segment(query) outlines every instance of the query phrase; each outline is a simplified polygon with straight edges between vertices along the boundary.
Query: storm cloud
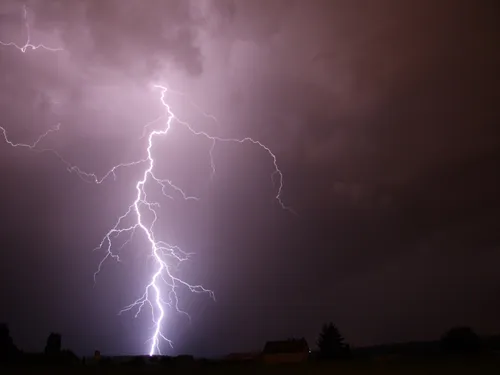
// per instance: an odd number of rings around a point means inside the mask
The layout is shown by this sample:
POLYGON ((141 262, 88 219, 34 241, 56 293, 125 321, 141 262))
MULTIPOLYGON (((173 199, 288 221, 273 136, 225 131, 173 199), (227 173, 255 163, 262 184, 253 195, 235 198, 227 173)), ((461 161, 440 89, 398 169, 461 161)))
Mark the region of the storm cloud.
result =
MULTIPOLYGON (((209 304, 188 298, 194 326, 176 325, 179 349, 201 354, 258 348, 266 339, 303 335, 312 342, 323 320, 335 319, 355 344, 435 336, 451 322, 467 322, 484 331, 500 330, 495 317, 499 309, 476 296, 478 288, 488 297, 500 288, 491 265, 498 261, 498 179, 499 145, 498 79, 499 53, 498 6, 495 1, 299 0, 162 0, 9 1, 0 4, 0 40, 23 45, 27 37, 22 12, 25 4, 33 42, 64 50, 55 52, 41 50, 22 52, 0 45, 0 123, 17 142, 30 142, 58 123, 62 127, 43 143, 84 169, 104 173, 117 162, 136 160, 144 152, 140 140, 145 124, 163 114, 153 83, 166 84, 174 90, 168 98, 177 115, 195 128, 225 137, 255 137, 274 150, 284 174, 283 199, 300 214, 296 218, 275 205, 276 191, 269 176, 273 168, 267 154, 254 147, 217 146, 214 155, 218 170, 215 180, 210 181, 207 144, 176 132, 158 151, 166 172, 178 179, 183 187, 204 197, 199 206, 171 204, 168 233, 200 254, 184 272, 216 290, 218 303, 209 304), (483 318, 469 308, 458 311, 461 299, 474 301, 483 318), (249 330, 236 339, 233 331, 248 321, 249 330), (428 320, 428 329, 415 328, 415 320, 428 320), (401 311, 415 300, 419 308, 401 311), (471 283, 462 280, 466 272, 471 283)), ((60 266, 59 280, 47 282, 57 296, 50 300, 58 307, 71 293, 55 286, 71 277, 79 293, 74 307, 59 307, 76 318, 62 322, 76 351, 90 351, 98 338, 106 350, 120 352, 140 350, 136 334, 147 322, 131 326, 125 318, 116 323, 114 313, 136 295, 140 272, 133 269, 134 283, 118 265, 93 293, 89 282, 97 259, 88 253, 123 208, 133 188, 134 170, 103 187, 91 187, 66 172, 50 154, 37 156, 0 145, 0 168, 9 177, 9 198, 2 202, 3 218, 16 217, 2 235, 12 249, 22 248, 14 240, 31 227, 34 242, 56 250, 43 263, 46 268, 60 266), (93 317, 88 342, 79 341, 78 323, 88 316, 93 317), (36 210, 51 218, 43 231, 34 219, 22 221, 36 210), (30 190, 25 185, 37 180, 35 196, 23 201, 30 190)), ((21 306, 18 300, 5 315, 26 343, 30 334, 14 316, 21 306)), ((22 264, 18 255, 4 252, 5 264, 22 264)), ((33 260, 32 283, 44 278, 33 260)), ((40 317, 48 331, 56 318, 40 317)), ((5 283, 20 280, 6 271, 5 283)), ((21 292, 31 297, 35 292, 27 285, 21 292)))

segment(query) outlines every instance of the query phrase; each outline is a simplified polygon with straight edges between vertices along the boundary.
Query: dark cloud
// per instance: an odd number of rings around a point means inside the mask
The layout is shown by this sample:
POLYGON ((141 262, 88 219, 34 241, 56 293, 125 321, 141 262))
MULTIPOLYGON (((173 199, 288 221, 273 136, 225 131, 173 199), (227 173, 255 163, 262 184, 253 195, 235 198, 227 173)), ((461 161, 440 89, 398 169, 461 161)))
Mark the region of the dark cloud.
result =
MULTIPOLYGON (((275 150, 286 179, 282 197, 300 214, 294 218, 274 204, 275 189, 269 179, 273 166, 267 154, 251 146, 217 145, 214 152, 218 172, 211 181, 207 156, 210 144, 177 131, 158 150, 162 172, 204 198, 197 205, 168 201, 163 231, 187 248, 199 253, 182 274, 217 290, 217 304, 185 294, 183 302, 193 315, 192 327, 172 316, 172 333, 179 351, 194 351, 200 354, 259 348, 266 339, 304 335, 312 342, 323 320, 336 320, 353 344, 435 337, 455 322, 471 324, 484 332, 498 331, 498 307, 490 302, 500 286, 493 266, 498 260, 498 164, 500 160, 498 129, 498 7, 495 1, 352 1, 330 0, 293 1, 146 1, 49 1, 27 1, 34 40, 65 49, 59 53, 32 51, 25 54, 0 46, 0 106, 3 125, 16 140, 28 142, 58 122, 62 129, 46 142, 83 168, 101 173, 117 162, 132 160, 141 155, 143 143, 137 143, 144 125, 162 113, 157 94, 149 85, 161 80, 187 95, 168 96, 177 113, 197 128, 234 137, 254 136, 275 150), (220 119, 219 125, 200 113, 192 102, 220 119)), ((28 265, 29 283, 5 269, 4 283, 22 285, 19 292, 7 288, 4 294, 15 300, 5 314, 23 345, 37 347, 28 333, 39 325, 36 335, 42 343, 46 331, 62 326, 72 348, 87 353, 98 343, 103 350, 118 352, 141 351, 147 321, 116 317, 116 311, 140 293, 142 272, 138 253, 130 250, 120 266, 109 265, 97 288, 92 289, 92 274, 101 254, 89 253, 129 200, 136 170, 120 173, 117 181, 94 187, 65 172, 56 159, 0 146, 2 175, 9 176, 8 196, 0 201, 4 220, 11 220, 0 236, 13 252, 2 252, 3 264, 28 265), (23 304, 27 299, 33 311, 45 297, 56 307, 41 312, 38 323, 29 323, 23 304), (29 286, 41 284, 53 291, 39 294, 29 286), (25 258, 18 252, 26 247, 33 256, 25 258), (47 269, 55 269, 50 280, 44 281, 47 269), (29 183, 39 185, 31 196, 29 183), (40 256, 39 243, 49 255, 40 256), (75 301, 70 308, 64 302, 71 298, 75 301), (72 281, 70 290, 60 285, 72 281)), ((22 2, 2 2, 0 38, 23 44, 22 2)))
POLYGON ((56 28, 61 35, 65 46, 82 67, 94 64, 110 64, 114 69, 121 68, 129 74, 151 74, 169 60, 173 60, 178 67, 193 75, 199 75, 202 71, 202 59, 199 48, 196 44, 196 30, 200 22, 193 18, 189 2, 177 0, 167 2, 154 0, 145 7, 143 2, 134 0, 125 2, 119 1, 78 1, 70 3, 59 0, 52 1, 35 3, 33 10, 36 15, 36 26, 45 29, 56 28))

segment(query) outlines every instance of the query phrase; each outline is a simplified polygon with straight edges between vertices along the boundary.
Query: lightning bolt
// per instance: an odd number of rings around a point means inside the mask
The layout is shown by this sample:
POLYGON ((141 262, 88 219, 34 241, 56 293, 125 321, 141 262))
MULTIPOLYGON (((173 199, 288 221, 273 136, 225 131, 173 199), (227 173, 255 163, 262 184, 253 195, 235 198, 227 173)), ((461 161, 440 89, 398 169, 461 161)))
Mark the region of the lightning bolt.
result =
POLYGON ((61 48, 54 48, 48 47, 42 44, 35 45, 31 43, 31 29, 29 23, 28 14, 28 10, 25 4, 23 7, 23 18, 24 24, 27 34, 26 43, 22 47, 14 42, 6 42, 0 41, 0 44, 4 46, 12 46, 16 48, 24 54, 29 49, 33 50, 42 49, 53 52, 60 51, 64 50, 61 48))
MULTIPOLYGON (((160 90, 160 100, 165 110, 166 120, 163 129, 149 131, 147 138, 147 157, 134 163, 146 163, 142 178, 136 183, 136 195, 134 201, 123 215, 119 217, 114 226, 105 236, 97 249, 105 248, 106 254, 100 263, 94 277, 98 275, 104 262, 110 257, 120 262, 119 255, 113 252, 113 239, 122 234, 129 232, 131 235, 126 243, 131 239, 137 229, 143 232, 150 248, 150 255, 154 258, 157 268, 146 287, 142 296, 119 312, 121 313, 135 309, 137 317, 146 305, 152 310, 155 330, 151 338, 150 355, 161 353, 159 345, 162 338, 172 346, 172 342, 163 334, 161 329, 165 314, 164 306, 168 306, 189 317, 187 313, 179 308, 176 290, 180 285, 195 293, 206 293, 215 300, 214 292, 205 288, 201 285, 193 285, 175 276, 175 270, 179 264, 189 259, 190 254, 182 250, 179 246, 157 239, 154 232, 154 226, 158 217, 156 210, 160 207, 159 203, 149 200, 144 187, 149 182, 157 184, 161 189, 164 195, 173 198, 166 193, 169 188, 186 200, 199 198, 187 195, 184 191, 170 180, 157 177, 155 170, 155 161, 152 150, 156 138, 167 136, 174 123, 185 127, 195 136, 202 136, 211 142, 209 153, 212 175, 216 173, 213 151, 217 142, 251 143, 260 147, 268 153, 272 159, 275 169, 271 177, 278 179, 278 187, 276 199, 283 209, 292 210, 282 202, 281 196, 283 185, 283 175, 277 164, 277 158, 271 150, 260 142, 249 137, 241 139, 216 137, 202 131, 197 131, 188 123, 176 117, 167 102, 166 97, 168 90, 166 86, 154 85, 154 88, 160 90), (143 211, 149 212, 153 218, 148 224, 144 218, 143 211), (123 224, 129 216, 133 216, 133 224, 128 226, 123 224), (167 286, 168 292, 162 292, 162 286, 167 286), (168 302, 164 299, 168 295, 168 302)), ((113 174, 116 169, 127 165, 118 165, 113 168, 113 174)))
MULTIPOLYGON (((152 313, 153 333, 149 340, 149 355, 161 354, 160 346, 163 341, 173 347, 173 343, 163 332, 163 328, 167 307, 191 319, 189 315, 179 307, 178 289, 183 287, 193 293, 203 293, 215 300, 214 292, 200 285, 191 284, 177 276, 178 267, 193 254, 185 251, 175 244, 170 243, 158 237, 154 229, 157 222, 160 203, 153 200, 147 195, 146 188, 151 184, 156 184, 161 190, 164 196, 174 200, 176 195, 185 200, 198 200, 198 198, 187 194, 170 179, 160 178, 157 173, 153 149, 156 141, 167 136, 174 125, 182 126, 194 136, 204 138, 210 142, 208 153, 210 160, 212 178, 217 173, 213 155, 217 143, 249 143, 259 147, 269 155, 274 167, 271 177, 272 182, 277 184, 276 200, 282 208, 294 213, 292 209, 286 206, 281 198, 283 186, 283 174, 278 165, 276 156, 269 148, 259 141, 249 137, 238 139, 213 136, 203 131, 196 130, 188 123, 177 118, 167 102, 167 93, 176 93, 163 85, 157 84, 152 87, 159 92, 159 100, 164 109, 164 114, 150 123, 144 125, 142 139, 146 138, 145 156, 138 160, 113 166, 107 173, 100 177, 93 173, 85 172, 62 157, 56 150, 39 148, 39 144, 50 134, 59 130, 59 124, 41 135, 31 144, 13 142, 8 136, 6 129, 0 126, 0 130, 6 143, 13 147, 24 147, 37 152, 50 152, 66 165, 68 171, 76 174, 85 182, 100 184, 111 177, 116 178, 116 172, 123 168, 143 166, 141 176, 135 185, 134 198, 123 215, 119 216, 114 225, 105 235, 95 250, 101 250, 105 253, 94 274, 95 283, 106 261, 110 259, 120 262, 119 251, 129 243, 138 232, 142 233, 149 250, 149 255, 154 261, 155 267, 145 287, 142 295, 129 305, 124 307, 119 313, 135 312, 134 317, 139 316, 146 306, 152 313), (123 235, 128 236, 127 240, 116 250, 114 240, 123 235), (163 125, 160 129, 150 130, 151 125, 161 121, 163 125)), ((60 51, 40 45, 35 46, 30 43, 30 31, 27 19, 27 10, 24 6, 24 17, 29 36, 23 48, 13 43, 0 42, 2 45, 13 46, 25 54, 28 47, 32 49, 42 48, 52 51, 60 51)), ((200 110, 205 116, 217 121, 215 117, 200 110)))

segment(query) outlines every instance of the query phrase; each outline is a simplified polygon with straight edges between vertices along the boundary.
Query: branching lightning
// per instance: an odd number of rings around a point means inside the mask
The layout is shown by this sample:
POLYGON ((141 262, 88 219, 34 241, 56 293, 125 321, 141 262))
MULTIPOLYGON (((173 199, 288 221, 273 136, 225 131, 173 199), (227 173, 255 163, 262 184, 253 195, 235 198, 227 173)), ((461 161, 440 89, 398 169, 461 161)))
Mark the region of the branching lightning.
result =
MULTIPOLYGON (((217 173, 213 155, 217 143, 231 142, 236 143, 249 143, 259 147, 269 155, 275 168, 271 176, 273 183, 277 182, 276 200, 282 208, 294 212, 282 202, 283 174, 279 168, 275 154, 261 142, 249 137, 240 139, 213 136, 203 131, 196 130, 188 123, 177 118, 167 102, 167 94, 172 91, 165 86, 157 84, 153 88, 159 92, 159 100, 165 111, 163 115, 144 126, 142 139, 147 139, 144 157, 136 161, 115 165, 106 173, 100 177, 93 173, 86 172, 66 160, 56 150, 39 148, 39 144, 50 134, 59 130, 59 124, 41 135, 32 144, 16 143, 10 139, 5 128, 0 126, 5 142, 13 147, 24 147, 37 152, 49 152, 53 154, 66 165, 69 172, 76 173, 83 181, 100 184, 110 177, 116 178, 116 173, 119 169, 139 166, 143 166, 140 179, 136 182, 133 200, 123 214, 119 216, 114 225, 105 235, 95 250, 102 250, 106 253, 100 262, 94 275, 95 282, 106 261, 112 259, 120 262, 119 252, 138 232, 142 234, 149 249, 149 255, 154 260, 155 268, 144 288, 143 294, 133 302, 122 309, 118 314, 135 311, 135 318, 147 307, 151 311, 154 330, 149 340, 149 355, 161 354, 160 345, 163 340, 172 346, 172 342, 163 332, 163 328, 167 307, 190 318, 188 314, 179 307, 178 288, 185 288, 191 292, 208 294, 215 301, 214 292, 200 285, 193 285, 177 276, 176 271, 178 266, 192 255, 179 247, 158 237, 154 227, 157 222, 160 203, 152 200, 146 193, 146 187, 155 183, 161 190, 164 196, 173 199, 175 194, 185 200, 199 200, 187 194, 169 179, 159 177, 153 151, 154 145, 159 138, 166 137, 173 126, 183 126, 194 136, 206 138, 211 143, 208 152, 213 177, 217 173), (117 250, 114 244, 116 239, 122 235, 129 237, 117 250), (163 121, 162 129, 150 130, 152 124, 163 121)), ((41 44, 37 45, 30 44, 30 32, 27 10, 24 6, 23 11, 28 36, 25 46, 20 46, 12 42, 0 42, 3 46, 12 46, 24 53, 29 49, 35 50, 40 48, 52 51, 60 51, 60 48, 49 48, 41 44)), ((205 116, 217 121, 215 117, 205 113, 196 106, 205 116)))
POLYGON ((48 47, 42 44, 36 44, 38 45, 31 44, 31 30, 28 17, 28 12, 25 4, 23 7, 23 17, 24 25, 26 30, 27 36, 25 44, 22 47, 14 42, 6 42, 0 41, 0 45, 7 46, 12 46, 16 48, 24 54, 29 49, 33 50, 42 49, 54 52, 64 50, 61 48, 54 48, 48 47))

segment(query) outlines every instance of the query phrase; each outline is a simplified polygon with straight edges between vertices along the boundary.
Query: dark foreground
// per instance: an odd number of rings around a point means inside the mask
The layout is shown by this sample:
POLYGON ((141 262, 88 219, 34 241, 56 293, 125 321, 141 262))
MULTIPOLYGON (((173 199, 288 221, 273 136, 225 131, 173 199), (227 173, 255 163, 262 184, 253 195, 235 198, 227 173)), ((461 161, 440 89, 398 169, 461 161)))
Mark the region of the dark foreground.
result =
POLYGON ((266 365, 258 363, 195 363, 178 366, 157 366, 151 365, 134 367, 128 366, 84 366, 76 365, 63 367, 59 366, 20 366, 0 368, 0 372, 4 375, 13 374, 132 374, 136 373, 151 374, 286 374, 393 374, 500 374, 500 359, 490 359, 476 360, 460 360, 405 362, 376 361, 362 362, 351 361, 339 363, 319 363, 315 362, 299 364, 279 365, 266 365))

